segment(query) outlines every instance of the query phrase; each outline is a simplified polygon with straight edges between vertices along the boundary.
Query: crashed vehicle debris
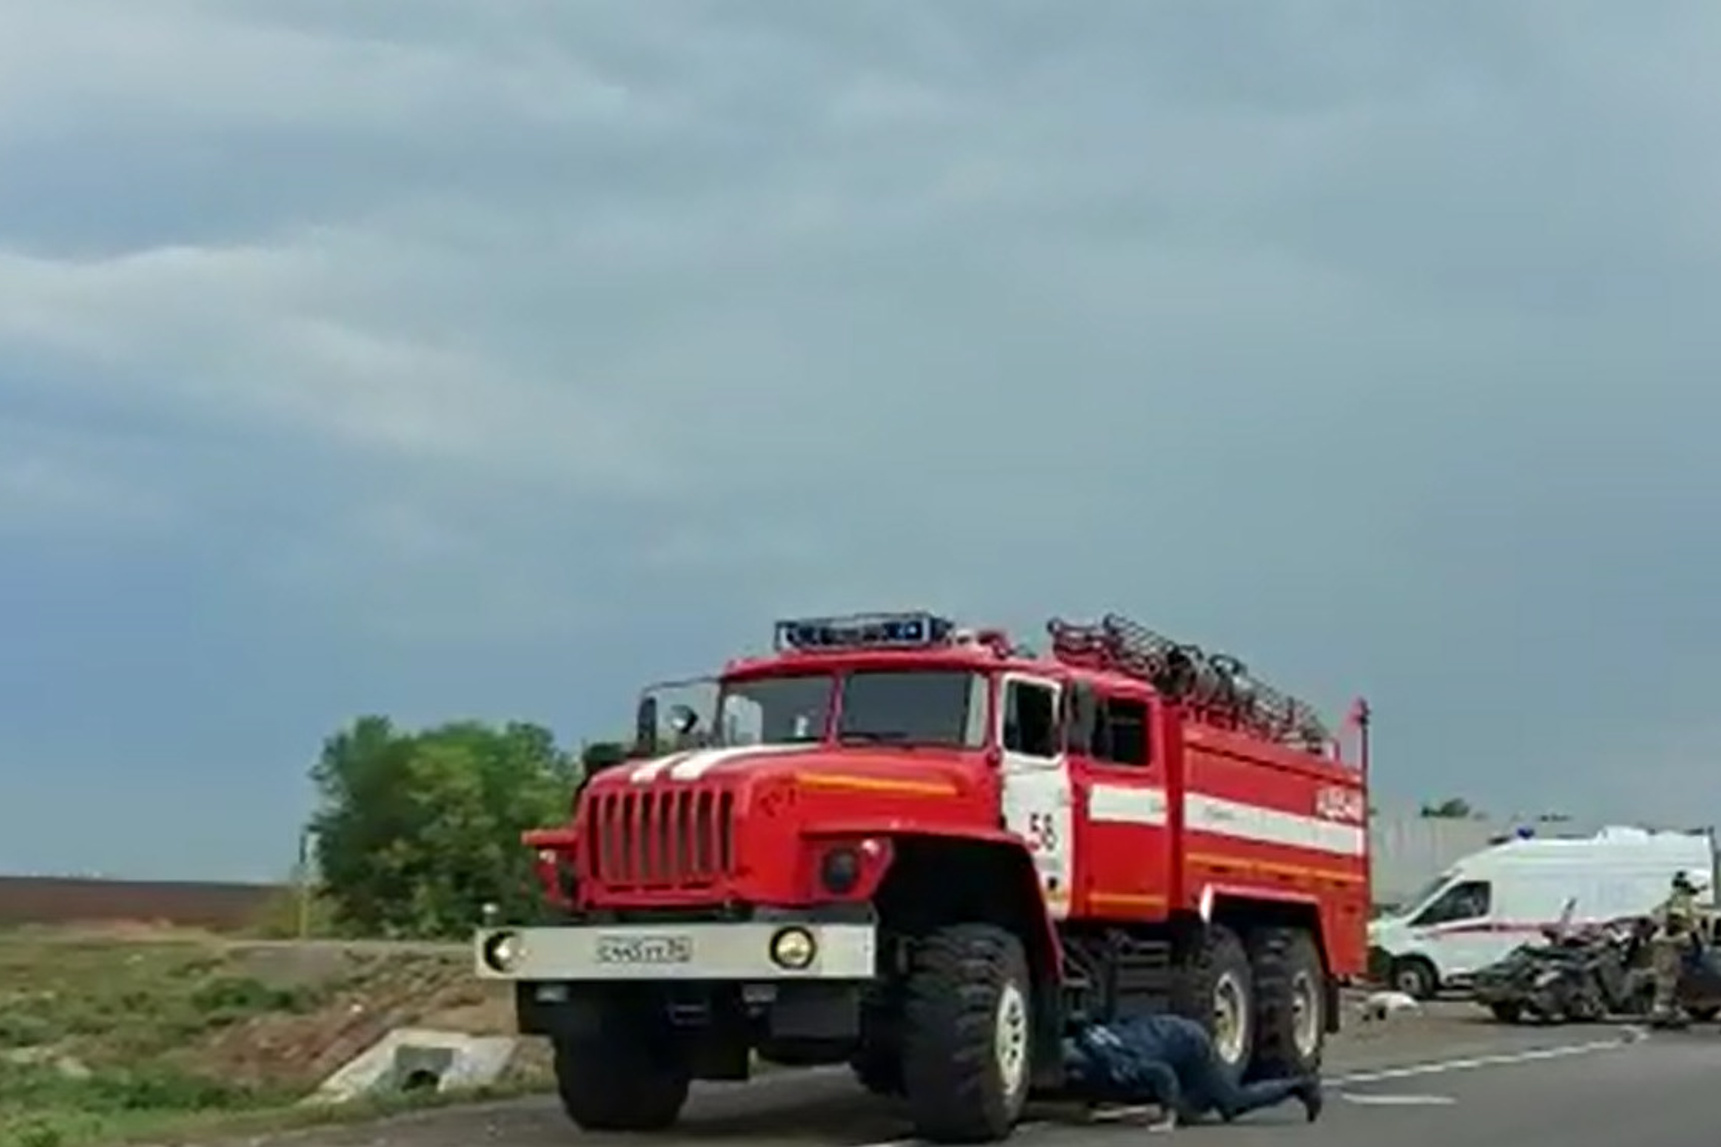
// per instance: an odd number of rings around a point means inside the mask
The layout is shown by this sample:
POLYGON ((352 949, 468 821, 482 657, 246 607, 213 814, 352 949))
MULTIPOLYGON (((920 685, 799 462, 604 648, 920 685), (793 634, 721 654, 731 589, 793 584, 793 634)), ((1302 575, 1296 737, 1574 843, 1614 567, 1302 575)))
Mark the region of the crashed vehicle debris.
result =
POLYGON ((1312 1072, 1339 1020, 1339 980, 1364 972, 1370 887, 1367 845, 1367 706, 1351 709, 1352 758, 1306 705, 1254 679, 1237 660, 1166 639, 1125 618, 1049 623, 1050 649, 1029 651, 998 630, 967 630, 938 615, 919 613, 780 621, 773 653, 731 661, 712 682, 708 714, 649 690, 639 704, 636 754, 588 779, 567 826, 527 834, 556 924, 485 926, 475 938, 478 975, 514 984, 520 1031, 550 1038, 565 1113, 585 1130, 662 1131, 677 1121, 692 1079, 746 1081, 756 1059, 784 1065, 848 1064, 867 1090, 900 1097, 917 1137, 937 1142, 985 1142, 1009 1136, 1030 1093, 1056 1095, 1064 1083, 1060 1040, 1075 1024, 1171 1009, 1207 1026, 1226 1070, 1238 1078, 1312 1072))
MULTIPOLYGON (((1472 997, 1505 1023, 1544 1023, 1591 1022, 1610 1018, 1647 1016, 1654 996, 1649 948, 1656 929, 1652 918, 1632 917, 1577 929, 1549 928, 1542 942, 1523 945, 1503 959, 1477 973, 1472 984, 1472 997)), ((1696 935, 1686 952, 1676 998, 1678 1006, 1692 1019, 1704 1023, 1721 1015, 1721 959, 1703 935, 1696 935)))

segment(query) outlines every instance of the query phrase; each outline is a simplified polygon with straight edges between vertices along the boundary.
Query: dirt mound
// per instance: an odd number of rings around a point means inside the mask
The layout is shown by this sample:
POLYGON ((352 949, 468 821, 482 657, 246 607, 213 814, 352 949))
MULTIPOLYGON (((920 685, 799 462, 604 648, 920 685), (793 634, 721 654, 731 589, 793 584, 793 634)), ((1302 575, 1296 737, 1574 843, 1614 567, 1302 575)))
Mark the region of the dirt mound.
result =
POLYGON ((261 1010, 217 1032, 187 1053, 195 1071, 220 1070, 226 1078, 256 1085, 308 1089, 397 1027, 414 1026, 459 1030, 472 1034, 509 1034, 514 1029, 508 1003, 473 978, 469 960, 416 954, 395 955, 373 952, 296 952, 282 948, 234 953, 233 960, 246 979, 262 984, 312 986, 316 1001, 302 1008, 261 1010))

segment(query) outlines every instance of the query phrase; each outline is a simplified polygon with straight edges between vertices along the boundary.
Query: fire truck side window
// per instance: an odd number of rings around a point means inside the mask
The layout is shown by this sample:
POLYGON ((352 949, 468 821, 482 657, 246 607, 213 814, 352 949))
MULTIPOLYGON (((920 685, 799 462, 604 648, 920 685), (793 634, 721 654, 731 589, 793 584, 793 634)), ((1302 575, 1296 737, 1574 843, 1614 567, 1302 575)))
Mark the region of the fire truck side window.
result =
POLYGON ((1488 915, 1491 905, 1491 884, 1487 881, 1466 881, 1455 885, 1420 912, 1412 922, 1412 926, 1425 926, 1481 918, 1488 915))
POLYGON ((1095 760, 1122 765, 1145 766, 1150 763, 1148 732, 1148 706, 1139 699, 1111 697, 1101 700, 1092 753, 1095 760))
POLYGON ((1048 759, 1058 756, 1058 716, 1054 690, 1026 681, 1010 681, 1007 689, 1002 748, 1007 752, 1048 759))

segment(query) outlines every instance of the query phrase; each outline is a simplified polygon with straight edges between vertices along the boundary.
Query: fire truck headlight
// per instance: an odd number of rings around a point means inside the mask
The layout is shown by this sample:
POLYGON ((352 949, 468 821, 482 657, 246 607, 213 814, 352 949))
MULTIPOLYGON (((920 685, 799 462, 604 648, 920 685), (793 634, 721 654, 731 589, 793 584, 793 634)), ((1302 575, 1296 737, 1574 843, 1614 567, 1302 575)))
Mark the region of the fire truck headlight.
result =
POLYGON ((515 932, 504 931, 492 934, 482 943, 481 954, 485 966, 498 973, 506 973, 518 964, 524 953, 523 939, 515 932))
POLYGON ((826 852, 821 862, 820 873, 821 883, 828 892, 841 896, 853 890, 859 881, 861 873, 860 856, 854 848, 838 847, 826 852))
POLYGON ((771 960, 784 969, 794 971, 804 970, 812 964, 817 954, 817 945, 812 933, 803 927, 791 926, 779 930, 771 938, 769 952, 771 960))

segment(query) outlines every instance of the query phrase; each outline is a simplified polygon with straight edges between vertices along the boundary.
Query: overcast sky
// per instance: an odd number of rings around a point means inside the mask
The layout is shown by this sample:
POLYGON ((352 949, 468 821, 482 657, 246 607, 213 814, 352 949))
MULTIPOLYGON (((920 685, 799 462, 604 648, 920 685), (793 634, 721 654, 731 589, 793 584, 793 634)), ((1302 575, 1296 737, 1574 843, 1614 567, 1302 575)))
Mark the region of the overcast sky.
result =
POLYGON ((1333 712, 1364 690, 1377 711, 1377 786, 1387 800, 1462 794, 1489 808, 1688 818, 1716 798, 1721 472, 1721 8, 1712 3, 1340 2, 549 0, 57 0, 0 7, 0 868, 166 876, 278 876, 290 861, 319 739, 354 713, 534 718, 571 741, 627 728, 635 687, 760 645, 783 612, 928 605, 1037 636, 1048 614, 1120 609, 1179 637, 1216 643, 1333 712))

